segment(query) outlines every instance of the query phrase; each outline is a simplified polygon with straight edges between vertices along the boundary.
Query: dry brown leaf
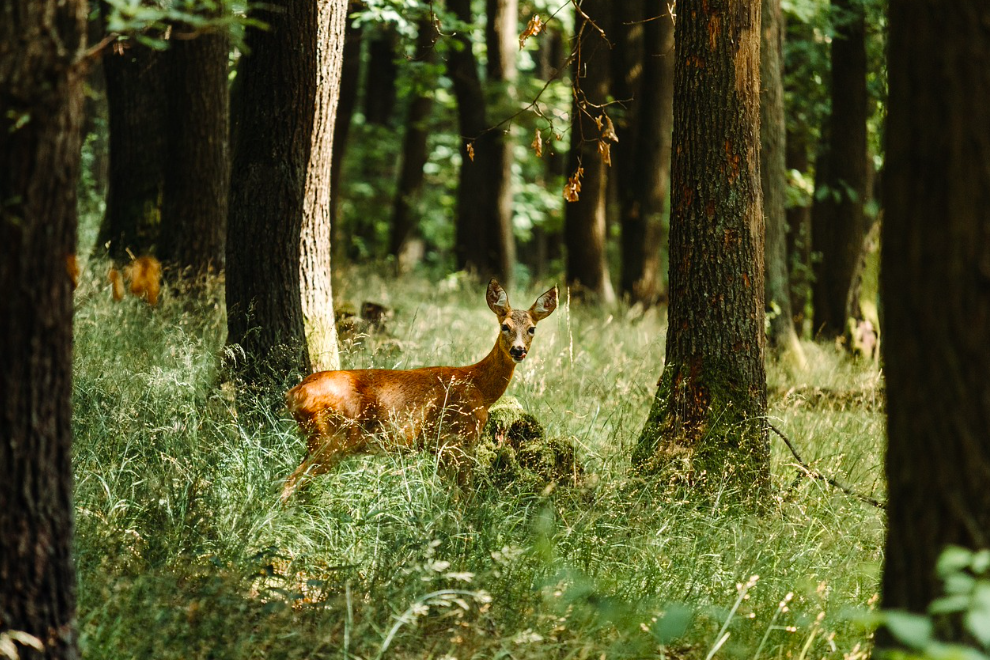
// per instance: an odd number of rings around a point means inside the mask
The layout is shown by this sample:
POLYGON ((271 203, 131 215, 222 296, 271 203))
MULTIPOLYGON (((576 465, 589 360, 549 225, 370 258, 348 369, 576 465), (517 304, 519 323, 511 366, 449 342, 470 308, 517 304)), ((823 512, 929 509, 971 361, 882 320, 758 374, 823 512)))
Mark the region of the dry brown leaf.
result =
POLYGON ((474 150, 473 143, 470 142, 466 144, 466 150, 469 158, 473 163, 475 155, 474 150))
POLYGON ((605 127, 602 133, 602 137, 610 140, 614 142, 618 142, 619 140, 617 135, 612 121, 608 115, 603 113, 605 120, 605 127))
POLYGON ((541 132, 538 128, 535 133, 535 136, 531 146, 534 150, 537 158, 542 157, 543 147, 541 132))
POLYGON ((597 144, 598 144, 598 150, 600 154, 605 165, 611 166, 610 149, 610 144, 609 144, 603 140, 599 140, 597 144))
POLYGON ((583 175, 583 167, 578 167, 574 174, 569 178, 567 183, 565 186, 563 196, 569 202, 577 202, 579 199, 579 194, 581 190, 581 184, 580 180, 583 175))
POLYGON ((529 37, 538 35, 543 30, 545 26, 539 15, 534 15, 529 21, 527 27, 519 36, 519 46, 521 51, 523 49, 526 41, 529 37))

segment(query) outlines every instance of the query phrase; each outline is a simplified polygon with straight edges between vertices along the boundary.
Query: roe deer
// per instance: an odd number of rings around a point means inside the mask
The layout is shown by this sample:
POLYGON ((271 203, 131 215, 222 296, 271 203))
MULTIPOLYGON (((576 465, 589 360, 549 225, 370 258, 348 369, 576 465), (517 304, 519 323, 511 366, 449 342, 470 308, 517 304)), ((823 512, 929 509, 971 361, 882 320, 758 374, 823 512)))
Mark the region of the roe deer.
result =
MULTIPOLYGON (((372 434, 389 430, 388 441, 396 448, 423 446, 429 441, 437 452, 470 450, 478 440, 488 418, 488 408, 500 398, 507 388, 515 368, 527 356, 534 334, 536 324, 551 314, 557 306, 557 287, 542 293, 528 311, 512 310, 507 295, 494 278, 487 288, 487 304, 498 317, 500 331, 494 347, 486 357, 476 364, 462 367, 430 367, 408 370, 375 369, 319 372, 309 376, 286 394, 287 407, 307 437, 307 456, 287 480, 282 495, 283 504, 290 498, 302 477, 326 472, 347 455, 366 451, 375 445, 372 434)), ((449 460, 451 456, 441 454, 442 459, 449 460)))

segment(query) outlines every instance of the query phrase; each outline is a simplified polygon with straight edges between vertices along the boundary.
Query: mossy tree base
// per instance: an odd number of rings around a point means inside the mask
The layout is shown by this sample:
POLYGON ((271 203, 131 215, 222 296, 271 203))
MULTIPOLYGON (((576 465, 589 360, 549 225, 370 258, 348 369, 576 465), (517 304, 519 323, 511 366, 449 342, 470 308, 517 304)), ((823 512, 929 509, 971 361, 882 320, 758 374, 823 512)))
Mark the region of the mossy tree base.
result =
POLYGON ((711 365, 707 370, 700 364, 668 364, 661 378, 657 395, 633 453, 633 465, 643 473, 665 476, 674 481, 683 481, 701 489, 728 493, 737 492, 745 499, 763 499, 769 492, 769 443, 764 411, 766 398, 744 386, 740 388, 737 383, 746 383, 745 379, 734 378, 722 365, 711 365))

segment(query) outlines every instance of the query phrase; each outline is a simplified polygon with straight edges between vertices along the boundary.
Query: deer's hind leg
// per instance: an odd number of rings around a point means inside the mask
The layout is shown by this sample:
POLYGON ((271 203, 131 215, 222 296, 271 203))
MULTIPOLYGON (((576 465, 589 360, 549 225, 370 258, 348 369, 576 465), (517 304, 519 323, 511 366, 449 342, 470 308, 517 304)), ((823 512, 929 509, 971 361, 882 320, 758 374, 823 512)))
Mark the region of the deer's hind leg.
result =
POLYGON ((300 485, 310 477, 328 472, 347 456, 361 450, 366 443, 363 431, 358 424, 350 420, 340 419, 325 416, 304 426, 307 433, 307 452, 302 462, 288 478, 282 491, 281 500, 284 505, 300 485))

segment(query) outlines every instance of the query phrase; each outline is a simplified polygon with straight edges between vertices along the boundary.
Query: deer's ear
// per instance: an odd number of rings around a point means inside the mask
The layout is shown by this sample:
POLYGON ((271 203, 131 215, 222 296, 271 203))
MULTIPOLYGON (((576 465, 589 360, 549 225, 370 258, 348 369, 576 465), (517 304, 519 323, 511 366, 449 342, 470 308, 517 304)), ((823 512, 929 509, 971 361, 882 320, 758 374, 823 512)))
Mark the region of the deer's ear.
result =
POLYGON ((507 295, 499 284, 496 279, 492 278, 489 283, 487 291, 486 298, 488 305, 493 312, 501 317, 508 315, 511 311, 509 304, 507 295))
POLYGON ((530 309, 530 313, 537 322, 542 320, 551 314, 557 307, 557 288, 555 286, 538 297, 530 309))

